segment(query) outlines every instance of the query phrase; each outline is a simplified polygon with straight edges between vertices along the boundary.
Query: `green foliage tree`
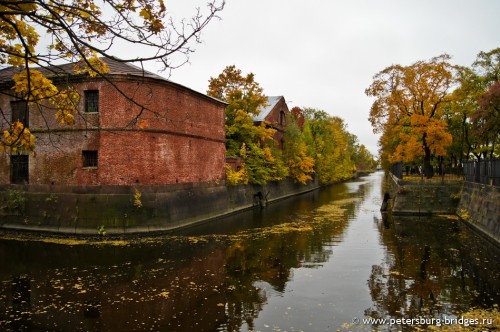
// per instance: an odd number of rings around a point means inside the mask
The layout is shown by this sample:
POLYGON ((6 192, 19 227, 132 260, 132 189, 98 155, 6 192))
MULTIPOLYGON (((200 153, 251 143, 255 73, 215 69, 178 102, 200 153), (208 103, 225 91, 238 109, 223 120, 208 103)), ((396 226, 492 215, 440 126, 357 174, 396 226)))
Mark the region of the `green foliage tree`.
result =
POLYGON ((498 122, 500 105, 498 97, 500 65, 500 48, 487 52, 480 52, 471 67, 461 67, 458 71, 458 86, 451 94, 452 102, 448 105, 447 120, 450 131, 454 138, 454 143, 447 149, 456 163, 471 157, 478 159, 496 156, 495 149, 498 145, 499 135, 499 126, 498 122))
POLYGON ((358 170, 374 170, 377 165, 377 163, 374 157, 368 149, 362 144, 360 145, 356 144, 355 146, 354 144, 354 152, 352 156, 352 159, 356 166, 357 171, 358 170))
POLYGON ((484 90, 484 83, 476 73, 470 68, 464 67, 460 67, 457 72, 458 86, 450 95, 451 102, 445 108, 445 112, 449 131, 453 137, 453 142, 448 148, 448 153, 452 163, 459 164, 472 153, 477 153, 480 146, 480 142, 477 137, 473 134, 471 118, 472 115, 478 107, 478 101, 484 90))
POLYGON ((295 181, 304 184, 308 182, 306 181, 312 180, 312 176, 314 172, 314 161, 313 157, 309 155, 305 139, 304 134, 299 125, 297 116, 292 115, 287 118, 287 125, 284 137, 284 157, 289 170, 289 176, 295 181))
POLYGON ((487 52, 480 52, 477 57, 476 61, 473 63, 473 67, 482 82, 484 87, 484 93, 478 100, 478 106, 471 117, 474 135, 480 139, 480 151, 484 157, 488 157, 492 158, 496 156, 495 149, 500 141, 500 47, 487 52))
POLYGON ((308 153, 314 158, 314 170, 318 176, 320 184, 328 184, 347 179, 352 177, 355 170, 355 166, 351 158, 349 151, 350 135, 347 131, 343 120, 337 117, 331 116, 324 111, 306 107, 305 111, 304 135, 306 143, 308 147, 308 153))
POLYGON ((479 101, 479 106, 472 116, 472 120, 474 125, 474 132, 481 140, 484 145, 484 155, 490 158, 498 156, 499 154, 497 150, 500 142, 500 82, 496 81, 481 98, 479 101))
POLYGON ((357 138, 348 132, 342 119, 330 115, 324 111, 308 108, 304 110, 295 109, 287 119, 287 124, 284 135, 284 145, 281 153, 272 137, 276 131, 263 123, 256 125, 253 120, 266 105, 267 99, 253 74, 242 75, 241 71, 234 66, 228 66, 218 77, 210 79, 207 94, 211 96, 225 101, 229 104, 226 109, 226 146, 228 156, 238 156, 244 163, 243 168, 237 171, 227 167, 227 181, 232 184, 245 183, 264 184, 270 181, 279 181, 288 176, 298 183, 304 184, 313 179, 313 175, 317 174, 321 184, 328 184, 351 178, 356 168, 351 156, 359 152, 359 159, 370 159, 368 152, 357 147, 357 138))
POLYGON ((276 147, 273 135, 277 130, 267 127, 265 123, 256 126, 253 120, 267 103, 267 98, 264 94, 263 90, 255 80, 255 75, 251 73, 245 76, 234 65, 226 67, 218 77, 210 78, 209 83, 208 95, 227 102, 225 122, 226 130, 226 152, 228 156, 235 156, 241 158, 244 163, 241 173, 246 176, 236 178, 238 183, 248 182, 258 184, 264 184, 270 181, 278 181, 284 179, 288 174, 288 170, 282 159, 280 152, 276 147))
MULTIPOLYGON (((46 1, 42 0, 22 1, 13 1, 0 2, 0 67, 14 66, 12 73, 13 91, 9 92, 19 100, 29 103, 29 108, 41 111, 48 108, 60 123, 69 125, 73 124, 79 98, 78 94, 69 86, 55 86, 52 80, 55 65, 70 63, 76 64, 69 73, 85 74, 104 77, 108 70, 101 57, 110 58, 119 61, 143 65, 147 61, 160 61, 166 70, 174 69, 186 62, 190 53, 193 52, 192 41, 199 41, 201 31, 224 8, 224 0, 220 4, 215 0, 208 3, 208 12, 205 16, 198 10, 189 22, 176 23, 169 17, 163 0, 105 0, 98 2, 90 0, 74 0, 46 1), (128 58, 122 53, 122 59, 115 58, 114 53, 123 46, 130 46, 141 49, 141 55, 133 54, 128 58), (41 34, 48 37, 42 42, 41 34)), ((34 137, 22 122, 16 121, 11 124, 11 128, 4 130, 0 143, 0 150, 13 151, 32 151, 34 147, 34 137)), ((127 96, 122 90, 121 93, 133 101, 133 96, 127 96)), ((58 71, 57 76, 65 74, 58 71)))

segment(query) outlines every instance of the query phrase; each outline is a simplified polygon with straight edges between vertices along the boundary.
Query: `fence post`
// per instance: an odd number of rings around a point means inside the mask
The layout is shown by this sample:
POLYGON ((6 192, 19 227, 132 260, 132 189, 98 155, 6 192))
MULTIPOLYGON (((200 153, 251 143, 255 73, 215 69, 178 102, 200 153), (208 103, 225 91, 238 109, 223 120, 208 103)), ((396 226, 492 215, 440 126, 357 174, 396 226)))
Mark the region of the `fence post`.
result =
POLYGON ((500 159, 486 159, 488 160, 472 161, 463 161, 463 173, 466 181, 484 184, 489 185, 500 186, 500 159))

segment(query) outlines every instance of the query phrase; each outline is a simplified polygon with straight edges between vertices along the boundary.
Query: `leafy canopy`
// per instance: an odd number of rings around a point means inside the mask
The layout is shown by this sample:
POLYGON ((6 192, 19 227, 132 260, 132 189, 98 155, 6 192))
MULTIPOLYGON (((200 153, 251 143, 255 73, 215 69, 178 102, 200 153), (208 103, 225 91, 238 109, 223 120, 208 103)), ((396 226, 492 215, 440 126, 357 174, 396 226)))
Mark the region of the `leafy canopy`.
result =
POLYGON ((226 67, 218 77, 210 78, 209 83, 208 95, 222 100, 228 103, 225 115, 226 139, 226 152, 228 156, 235 156, 241 158, 245 164, 238 174, 228 173, 230 179, 237 179, 236 183, 247 183, 264 184, 270 181, 278 181, 287 176, 288 172, 273 138, 276 130, 267 126, 265 122, 255 124, 254 119, 266 105, 268 97, 264 95, 263 90, 255 80, 255 75, 251 73, 244 75, 233 65, 226 67))
POLYGON ((487 52, 480 52, 472 66, 476 73, 480 83, 483 88, 482 93, 477 100, 478 105, 471 117, 473 130, 473 134, 478 140, 478 147, 476 157, 479 158, 479 153, 483 153, 484 156, 495 157, 499 157, 498 148, 500 141, 500 47, 487 52))
POLYGON ((304 111, 305 115, 304 130, 304 138, 307 144, 308 152, 314 159, 314 171, 318 176, 321 184, 328 184, 351 178, 356 169, 354 163, 351 159, 352 155, 350 147, 352 140, 344 122, 341 118, 330 115, 324 111, 307 107, 304 111))
MULTIPOLYGON (((28 1, 9 0, 0 2, 0 67, 14 66, 13 77, 14 87, 12 93, 17 99, 28 101, 30 109, 40 109, 48 105, 60 123, 68 125, 73 124, 79 98, 78 94, 69 87, 56 86, 50 77, 54 75, 54 66, 66 63, 75 63, 73 72, 79 74, 86 73, 92 76, 102 76, 109 71, 101 58, 105 57, 124 62, 132 62, 142 64, 146 61, 156 60, 162 63, 165 70, 174 69, 188 61, 189 55, 193 51, 191 41, 199 42, 201 30, 224 8, 224 0, 220 4, 213 0, 208 5, 208 13, 204 16, 199 9, 189 22, 182 21, 176 24, 167 14, 167 8, 163 0, 104 0, 97 2, 90 0, 36 0, 28 1), (120 47, 125 47, 141 50, 141 54, 130 54, 128 59, 121 54, 122 59, 117 59, 113 54, 120 47)), ((34 147, 34 139, 29 130, 21 122, 14 122, 4 132, 4 139, 0 141, 0 150, 20 150, 31 151, 34 147)))
POLYGON ((383 70, 374 76, 374 81, 365 91, 367 95, 375 98, 372 105, 369 119, 375 131, 383 134, 382 149, 386 150, 385 157, 389 158, 389 162, 404 161, 412 161, 422 157, 428 169, 430 165, 430 157, 435 156, 442 156, 446 154, 446 148, 452 143, 452 138, 447 129, 447 123, 445 119, 445 105, 451 101, 449 94, 456 81, 455 68, 447 62, 451 57, 444 54, 425 61, 419 61, 409 66, 393 65, 383 70))
POLYGON ((499 121, 500 105, 500 47, 487 52, 480 52, 471 67, 454 66, 449 63, 450 56, 443 55, 405 67, 396 65, 387 68, 376 75, 371 86, 366 90, 366 94, 376 98, 371 109, 370 118, 375 132, 383 133, 380 140, 382 163, 386 166, 395 161, 418 161, 424 156, 424 169, 430 158, 437 156, 439 161, 446 154, 449 164, 459 164, 465 159, 498 158, 500 137, 499 121))
POLYGON ((315 161, 308 150, 304 133, 299 123, 299 117, 294 114, 302 115, 302 111, 298 108, 292 109, 292 115, 287 118, 287 126, 285 130, 284 141, 285 141, 284 148, 284 154, 285 161, 289 169, 289 176, 296 182, 304 184, 313 179, 315 161))

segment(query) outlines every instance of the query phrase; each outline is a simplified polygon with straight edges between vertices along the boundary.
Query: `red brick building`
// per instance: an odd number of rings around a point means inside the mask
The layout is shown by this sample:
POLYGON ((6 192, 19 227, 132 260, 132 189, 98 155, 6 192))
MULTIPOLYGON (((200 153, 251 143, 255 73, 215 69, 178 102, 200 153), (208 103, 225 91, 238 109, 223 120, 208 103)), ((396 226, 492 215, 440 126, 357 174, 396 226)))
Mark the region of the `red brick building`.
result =
POLYGON ((273 137, 278 143, 281 148, 283 147, 283 142, 284 132, 286 125, 286 121, 287 117, 290 112, 283 96, 272 96, 267 99, 267 105, 261 112, 258 116, 254 117, 254 123, 259 124, 264 121, 265 121, 268 126, 277 130, 273 137))
MULTIPOLYGON (((67 81, 80 93, 79 113, 75 115, 76 123, 73 127, 56 123, 54 111, 28 109, 24 101, 15 98, 8 88, 13 72, 12 67, 0 71, 0 78, 3 88, 0 97, 0 129, 5 130, 15 118, 22 118, 36 138, 36 147, 34 153, 27 155, 10 155, 4 152, 0 156, 0 184, 16 183, 70 185, 147 185, 220 181, 224 176, 225 152, 225 136, 224 121, 225 103, 195 91, 129 64, 104 59, 110 70, 105 78, 92 78, 87 75, 62 74, 53 79, 56 85, 67 81)), ((71 65, 57 67, 64 73, 71 72, 71 65)))

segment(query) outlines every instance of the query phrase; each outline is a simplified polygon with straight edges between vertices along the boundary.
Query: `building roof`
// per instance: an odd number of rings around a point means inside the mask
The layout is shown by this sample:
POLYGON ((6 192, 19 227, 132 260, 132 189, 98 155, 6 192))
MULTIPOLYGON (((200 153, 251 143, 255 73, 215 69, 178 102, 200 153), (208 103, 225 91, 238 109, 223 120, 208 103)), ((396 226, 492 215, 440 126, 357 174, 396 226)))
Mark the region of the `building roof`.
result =
MULTIPOLYGON (((137 66, 127 62, 121 61, 120 59, 100 58, 105 62, 109 69, 108 74, 120 75, 118 74, 127 75, 141 76, 165 80, 167 80, 161 76, 145 70, 137 66)), ((74 75, 75 75, 74 68, 74 63, 65 63, 67 64, 56 65, 48 67, 33 67, 41 72, 46 76, 74 75)), ((0 70, 0 81, 10 81, 13 75, 23 70, 23 68, 15 67, 7 67, 7 68, 0 70)))
POLYGON ((256 122, 260 122, 265 121, 266 118, 276 105, 282 98, 285 98, 282 96, 269 96, 267 100, 267 105, 263 108, 262 108, 260 113, 256 116, 254 116, 254 121, 256 122))
MULTIPOLYGON (((169 80, 166 78, 146 70, 133 64, 121 60, 117 58, 104 58, 100 58, 105 62, 109 69, 109 72, 105 75, 126 75, 149 78, 164 81, 187 90, 200 94, 208 98, 227 105, 227 103, 194 90, 182 85, 169 80)), ((75 75, 73 62, 60 65, 41 68, 35 68, 40 71, 46 76, 52 76, 75 75)), ((11 81, 13 76, 17 73, 21 72, 24 68, 14 67, 9 67, 0 70, 0 83, 11 81)))

